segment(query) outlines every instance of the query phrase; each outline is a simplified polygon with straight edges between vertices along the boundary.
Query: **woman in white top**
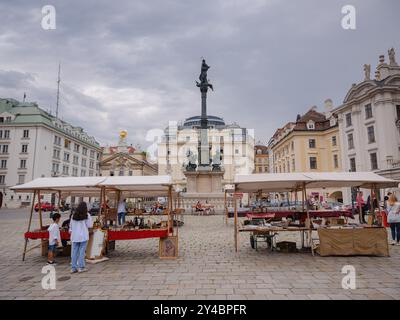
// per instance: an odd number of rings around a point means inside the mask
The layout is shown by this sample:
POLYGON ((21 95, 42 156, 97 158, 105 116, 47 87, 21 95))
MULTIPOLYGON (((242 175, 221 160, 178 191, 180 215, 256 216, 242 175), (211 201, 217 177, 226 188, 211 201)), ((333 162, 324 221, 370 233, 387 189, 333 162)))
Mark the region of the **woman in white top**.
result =
POLYGON ((82 272, 87 271, 85 264, 85 255, 87 243, 89 239, 89 231, 88 229, 92 227, 92 220, 90 214, 88 214, 87 206, 85 202, 81 202, 78 206, 71 219, 69 228, 72 247, 71 253, 72 265, 71 273, 82 272))
POLYGON ((392 194, 391 194, 387 203, 388 221, 390 225, 392 238, 392 245, 396 245, 394 244, 400 245, 400 205, 397 201, 396 195, 392 194))

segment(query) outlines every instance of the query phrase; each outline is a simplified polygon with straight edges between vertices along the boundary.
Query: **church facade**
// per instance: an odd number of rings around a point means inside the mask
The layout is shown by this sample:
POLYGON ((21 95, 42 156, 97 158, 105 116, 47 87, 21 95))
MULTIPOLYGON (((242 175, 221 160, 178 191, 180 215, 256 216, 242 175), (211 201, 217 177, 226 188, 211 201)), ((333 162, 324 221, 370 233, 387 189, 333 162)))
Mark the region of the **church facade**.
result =
POLYGON ((125 141, 126 135, 125 133, 121 132, 118 146, 114 146, 102 147, 102 154, 100 162, 100 175, 105 176, 133 176, 156 175, 158 174, 157 165, 148 161, 146 152, 137 150, 132 146, 128 146, 125 141))

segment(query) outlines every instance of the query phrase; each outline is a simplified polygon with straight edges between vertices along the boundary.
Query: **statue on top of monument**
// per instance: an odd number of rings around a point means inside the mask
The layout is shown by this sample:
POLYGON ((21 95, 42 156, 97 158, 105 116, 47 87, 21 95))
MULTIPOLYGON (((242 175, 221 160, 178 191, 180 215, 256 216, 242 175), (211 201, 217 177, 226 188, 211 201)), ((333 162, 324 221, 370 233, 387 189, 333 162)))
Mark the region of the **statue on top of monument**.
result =
POLYGON ((199 77, 200 83, 197 80, 196 82, 197 88, 198 86, 201 90, 204 89, 211 88, 209 89, 213 90, 213 85, 209 83, 208 82, 207 76, 207 72, 210 67, 210 66, 207 65, 205 59, 203 59, 202 62, 201 69, 201 73, 199 77))

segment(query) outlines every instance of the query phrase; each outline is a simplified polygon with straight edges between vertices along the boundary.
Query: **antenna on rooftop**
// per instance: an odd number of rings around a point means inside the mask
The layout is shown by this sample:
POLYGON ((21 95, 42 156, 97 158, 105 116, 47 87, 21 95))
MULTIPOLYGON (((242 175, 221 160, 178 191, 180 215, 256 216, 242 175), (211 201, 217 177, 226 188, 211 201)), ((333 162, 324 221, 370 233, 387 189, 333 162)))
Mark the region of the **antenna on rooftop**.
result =
POLYGON ((58 118, 59 104, 59 93, 60 85, 61 77, 60 79, 61 67, 61 63, 59 63, 58 73, 57 86, 57 93, 56 110, 56 118, 58 118))

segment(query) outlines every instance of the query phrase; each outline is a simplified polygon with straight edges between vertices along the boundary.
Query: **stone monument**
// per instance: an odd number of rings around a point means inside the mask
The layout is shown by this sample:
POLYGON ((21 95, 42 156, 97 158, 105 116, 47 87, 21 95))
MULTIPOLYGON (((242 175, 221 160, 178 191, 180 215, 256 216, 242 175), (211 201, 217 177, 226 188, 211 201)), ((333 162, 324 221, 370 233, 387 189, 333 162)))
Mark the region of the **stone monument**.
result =
POLYGON ((207 98, 208 89, 213 90, 213 85, 209 81, 207 77, 207 72, 210 67, 206 63, 205 59, 202 59, 201 72, 199 78, 200 82, 196 81, 196 86, 200 89, 201 95, 201 117, 198 144, 198 156, 197 158, 191 153, 187 155, 188 161, 184 174, 185 174, 187 181, 187 196, 192 198, 205 199, 212 201, 211 198, 218 197, 218 198, 223 197, 222 181, 224 173, 220 161, 220 155, 218 152, 212 156, 210 154, 210 146, 208 133, 207 98), (195 163, 197 159, 197 164, 195 163))

